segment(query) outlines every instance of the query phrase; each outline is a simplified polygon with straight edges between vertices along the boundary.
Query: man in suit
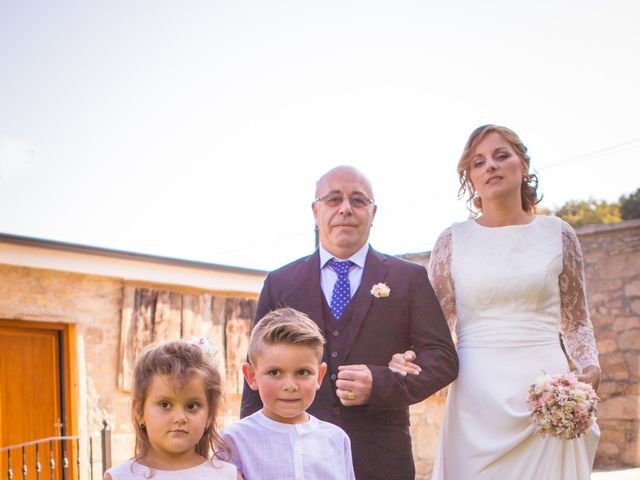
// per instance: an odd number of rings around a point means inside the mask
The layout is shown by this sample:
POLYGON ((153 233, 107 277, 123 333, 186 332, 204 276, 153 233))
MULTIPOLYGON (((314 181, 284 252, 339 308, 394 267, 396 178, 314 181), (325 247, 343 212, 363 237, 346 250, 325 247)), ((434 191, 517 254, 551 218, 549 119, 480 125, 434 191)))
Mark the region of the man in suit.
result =
MULTIPOLYGON (((395 257, 376 252, 368 243, 370 229, 377 210, 370 181, 356 168, 342 165, 329 171, 317 181, 316 196, 312 207, 319 235, 319 248, 312 254, 268 274, 259 299, 255 321, 275 308, 287 306, 304 312, 319 325, 327 341, 323 358, 329 370, 308 413, 342 427, 350 437, 356 477, 360 480, 414 480, 415 473, 409 429, 409 405, 422 401, 454 380, 457 374, 458 360, 448 327, 424 267, 395 257), (422 370, 416 375, 402 375, 387 368, 392 355, 410 349, 417 355, 414 361, 422 370), (383 282, 382 293, 372 293, 372 286, 383 282)), ((240 417, 247 416, 262 408, 259 395, 245 384, 240 417)))

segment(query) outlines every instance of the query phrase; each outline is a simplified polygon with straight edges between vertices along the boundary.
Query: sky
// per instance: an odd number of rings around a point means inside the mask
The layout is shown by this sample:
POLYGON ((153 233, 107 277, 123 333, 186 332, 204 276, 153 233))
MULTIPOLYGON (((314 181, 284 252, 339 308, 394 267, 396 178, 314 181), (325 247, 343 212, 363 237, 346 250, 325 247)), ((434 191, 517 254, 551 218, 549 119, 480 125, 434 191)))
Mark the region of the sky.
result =
POLYGON ((161 256, 269 270, 308 254, 314 249, 314 223, 311 208, 317 178, 332 167, 346 163, 360 168, 372 181, 378 211, 370 237, 372 247, 389 254, 428 252, 442 229, 469 216, 463 200, 459 200, 456 164, 469 133, 480 124, 493 123, 513 128, 528 147, 544 198, 541 206, 556 209, 569 200, 593 198, 614 202, 640 188, 640 3, 635 0, 441 1, 326 0, 322 1, 191 0, 23 1, 0 0, 0 232, 4 233, 161 256))

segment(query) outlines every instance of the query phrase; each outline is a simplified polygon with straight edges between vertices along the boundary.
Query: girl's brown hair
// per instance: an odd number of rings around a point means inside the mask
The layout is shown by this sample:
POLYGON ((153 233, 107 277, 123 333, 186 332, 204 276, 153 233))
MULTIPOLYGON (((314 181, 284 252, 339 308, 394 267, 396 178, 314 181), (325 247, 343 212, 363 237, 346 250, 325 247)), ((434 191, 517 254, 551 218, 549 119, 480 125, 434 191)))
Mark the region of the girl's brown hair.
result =
POLYGON ((132 410, 132 420, 136 435, 135 450, 135 458, 140 459, 147 453, 150 447, 150 442, 145 428, 141 424, 144 406, 149 386, 155 375, 167 376, 173 384, 180 388, 194 375, 203 379, 209 411, 209 423, 196 447, 196 453, 208 459, 212 451, 214 456, 220 458, 223 452, 227 459, 230 452, 229 446, 221 439, 218 433, 217 415, 222 409, 222 382, 220 373, 207 354, 199 346, 182 340, 158 344, 154 344, 147 347, 141 352, 137 359, 134 370, 132 410))
POLYGON ((530 172, 530 158, 527 152, 527 148, 515 132, 506 127, 489 124, 478 127, 471 133, 457 166, 457 170, 459 177, 460 187, 458 193, 460 199, 467 193, 467 207, 473 214, 477 215, 473 207, 482 212, 482 199, 476 195, 476 191, 470 179, 471 160, 478 145, 489 134, 493 132, 497 133, 510 144, 522 161, 525 172, 523 176, 521 187, 521 201, 522 209, 529 213, 535 212, 535 205, 541 201, 542 196, 538 197, 538 176, 530 172))

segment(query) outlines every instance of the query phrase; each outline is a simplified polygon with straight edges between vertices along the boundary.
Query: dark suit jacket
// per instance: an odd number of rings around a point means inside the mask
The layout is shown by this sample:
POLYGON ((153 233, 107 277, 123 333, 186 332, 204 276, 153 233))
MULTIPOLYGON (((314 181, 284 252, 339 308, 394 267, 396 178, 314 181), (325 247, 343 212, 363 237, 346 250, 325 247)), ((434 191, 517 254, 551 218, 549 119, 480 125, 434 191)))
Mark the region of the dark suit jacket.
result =
MULTIPOLYGON (((351 316, 344 347, 337 358, 328 358, 334 321, 328 311, 320 283, 319 251, 268 274, 259 299, 255 321, 273 309, 286 306, 304 312, 326 332, 329 343, 324 355, 330 369, 309 411, 314 416, 341 426, 351 437, 355 472, 358 479, 413 479, 414 471, 410 439, 408 432, 409 418, 408 406, 421 401, 453 381, 457 375, 458 361, 451 335, 424 267, 395 257, 381 254, 369 248, 360 286, 350 301, 351 316), (373 388, 368 406, 343 407, 335 393, 337 365, 366 364, 372 372, 373 388), (387 365, 393 354, 411 349, 417 353, 416 363, 422 367, 422 374, 402 376, 390 371, 387 365), (388 298, 376 298, 370 294, 371 287, 381 281, 391 288, 388 298)), ((245 383, 240 417, 247 416, 263 407, 258 394, 245 383)))

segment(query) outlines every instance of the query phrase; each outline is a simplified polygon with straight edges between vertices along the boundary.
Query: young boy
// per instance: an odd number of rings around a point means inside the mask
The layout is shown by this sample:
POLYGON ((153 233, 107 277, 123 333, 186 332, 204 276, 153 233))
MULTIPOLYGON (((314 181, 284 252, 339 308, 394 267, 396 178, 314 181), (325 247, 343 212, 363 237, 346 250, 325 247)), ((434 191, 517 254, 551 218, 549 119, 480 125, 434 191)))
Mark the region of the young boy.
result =
POLYGON ((253 329, 249 343, 249 363, 243 364, 243 373, 250 388, 258 391, 263 404, 262 410, 228 426, 222 431, 222 438, 231 446, 232 456, 230 461, 236 465, 240 474, 247 480, 267 479, 290 480, 347 480, 355 478, 352 463, 350 440, 345 432, 335 425, 321 421, 305 412, 313 401, 327 369, 327 365, 322 360, 324 339, 317 325, 303 313, 290 308, 282 308, 273 311, 264 316, 253 329))

